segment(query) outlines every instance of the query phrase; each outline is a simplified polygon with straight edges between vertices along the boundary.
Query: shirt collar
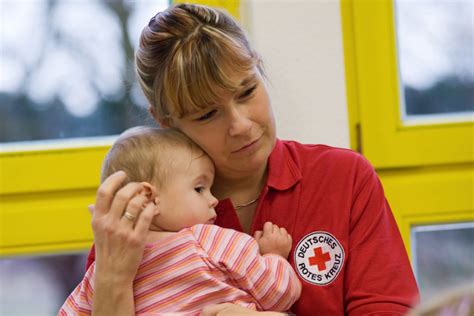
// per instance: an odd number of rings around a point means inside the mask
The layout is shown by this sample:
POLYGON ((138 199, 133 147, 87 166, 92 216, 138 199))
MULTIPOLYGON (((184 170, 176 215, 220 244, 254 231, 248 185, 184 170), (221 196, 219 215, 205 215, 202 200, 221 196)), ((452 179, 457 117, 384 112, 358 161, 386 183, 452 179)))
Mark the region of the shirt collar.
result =
POLYGON ((297 164, 288 147, 283 141, 277 139, 275 146, 269 158, 268 165, 268 174, 267 185, 272 188, 281 191, 289 189, 301 180, 302 176, 301 172, 297 164))

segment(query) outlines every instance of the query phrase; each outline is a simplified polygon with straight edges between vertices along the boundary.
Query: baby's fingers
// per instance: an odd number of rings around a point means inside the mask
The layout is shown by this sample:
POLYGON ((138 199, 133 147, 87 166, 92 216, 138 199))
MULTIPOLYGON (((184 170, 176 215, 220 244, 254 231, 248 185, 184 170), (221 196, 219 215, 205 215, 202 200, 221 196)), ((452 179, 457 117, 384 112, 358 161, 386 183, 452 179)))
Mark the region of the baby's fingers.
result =
POLYGON ((256 241, 260 240, 263 234, 263 232, 259 230, 257 231, 255 231, 254 235, 254 239, 258 240, 256 241))
POLYGON ((291 236, 284 227, 281 227, 280 230, 280 234, 285 238, 291 242, 292 242, 292 238, 291 236))
POLYGON ((273 233, 274 229, 274 225, 270 222, 265 222, 263 228, 263 235, 269 235, 273 233))

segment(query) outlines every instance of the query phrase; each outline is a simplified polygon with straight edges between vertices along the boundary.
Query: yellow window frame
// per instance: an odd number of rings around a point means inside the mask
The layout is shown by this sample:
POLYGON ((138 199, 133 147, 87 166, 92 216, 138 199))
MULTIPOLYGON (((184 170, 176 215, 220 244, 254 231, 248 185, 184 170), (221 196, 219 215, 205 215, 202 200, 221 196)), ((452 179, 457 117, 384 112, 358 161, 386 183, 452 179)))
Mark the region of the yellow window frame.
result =
POLYGON ((346 50, 350 49, 353 55, 349 63, 353 73, 354 79, 357 83, 356 90, 358 106, 358 114, 352 113, 352 120, 359 120, 360 128, 360 146, 364 153, 377 168, 389 168, 407 166, 436 165, 451 163, 465 163, 474 161, 474 124, 472 116, 467 121, 435 124, 410 125, 404 124, 401 118, 399 105, 402 101, 400 90, 397 54, 394 2, 390 0, 341 0, 346 50))
POLYGON ((100 166, 109 146, 70 148, 45 150, 6 152, 0 153, 0 169, 1 173, 0 194, 0 224, 1 228, 0 241, 0 256, 27 255, 41 253, 66 252, 74 252, 90 248, 93 239, 90 223, 90 215, 87 209, 87 205, 94 203, 96 190, 99 184, 100 166))
POLYGON ((409 250, 412 226, 474 221, 474 206, 473 121, 468 122, 411 126, 403 125, 400 113, 400 92, 395 31, 394 4, 393 0, 341 0, 341 10, 345 56, 346 84, 351 140, 351 147, 363 153, 374 165, 383 183, 386 195, 391 205, 407 249, 409 250))

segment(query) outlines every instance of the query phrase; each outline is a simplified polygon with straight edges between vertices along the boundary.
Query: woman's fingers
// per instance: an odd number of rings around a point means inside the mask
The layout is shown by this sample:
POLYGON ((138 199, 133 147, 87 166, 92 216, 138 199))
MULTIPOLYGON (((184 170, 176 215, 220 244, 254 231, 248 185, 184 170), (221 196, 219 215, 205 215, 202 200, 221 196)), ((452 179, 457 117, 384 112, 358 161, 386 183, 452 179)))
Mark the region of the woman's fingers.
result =
POLYGON ((139 240, 144 240, 146 237, 152 220, 154 216, 158 215, 158 211, 155 204, 153 202, 149 202, 145 207, 136 220, 134 231, 134 232, 139 240))
POLYGON ((94 204, 90 204, 92 205, 88 205, 88 208, 87 206, 89 213, 90 211, 91 216, 94 212, 95 206, 94 204))
POLYGON ((121 186, 127 177, 126 173, 122 171, 118 171, 107 178, 100 186, 97 192, 95 206, 93 215, 99 216, 108 213, 116 192, 121 186))
POLYGON ((227 307, 223 305, 229 303, 221 303, 223 304, 219 304, 209 305, 203 308, 200 314, 200 316, 216 316, 218 312, 219 312, 226 308, 227 307))
POLYGON ((200 315, 203 316, 216 316, 221 315, 224 311, 224 315, 229 309, 232 313, 232 309, 233 309, 235 305, 231 303, 220 303, 222 304, 217 304, 206 306, 202 311, 200 315))
POLYGON ((134 213, 134 215, 139 213, 142 207, 143 203, 139 205, 135 203, 130 207, 129 204, 133 198, 137 196, 143 189, 143 185, 135 182, 131 182, 126 185, 122 188, 116 193, 114 198, 110 207, 110 214, 113 218, 119 220, 121 219, 126 209, 130 208, 134 213))
POLYGON ((243 315, 261 315, 259 314, 268 315, 287 315, 282 313, 274 312, 259 312, 254 310, 230 303, 220 303, 222 304, 217 304, 206 306, 202 311, 200 315, 203 316, 225 316, 230 315, 228 316, 243 315))
POLYGON ((120 221, 131 227, 133 227, 143 208, 144 208, 148 201, 148 198, 145 194, 141 193, 137 195, 136 195, 130 199, 122 216, 120 221))

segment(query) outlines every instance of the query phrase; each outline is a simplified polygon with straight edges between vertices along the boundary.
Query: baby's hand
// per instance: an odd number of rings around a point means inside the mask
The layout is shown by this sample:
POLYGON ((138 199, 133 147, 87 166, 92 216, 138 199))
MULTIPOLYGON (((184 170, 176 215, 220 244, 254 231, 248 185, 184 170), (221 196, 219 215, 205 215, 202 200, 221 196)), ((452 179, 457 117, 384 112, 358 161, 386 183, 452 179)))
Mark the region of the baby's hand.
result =
POLYGON ((285 228, 280 228, 270 222, 266 222, 263 227, 263 231, 257 231, 254 233, 254 237, 259 245, 260 251, 262 255, 271 253, 272 254, 276 254, 281 256, 287 258, 291 249, 292 245, 292 238, 287 232, 285 228))

